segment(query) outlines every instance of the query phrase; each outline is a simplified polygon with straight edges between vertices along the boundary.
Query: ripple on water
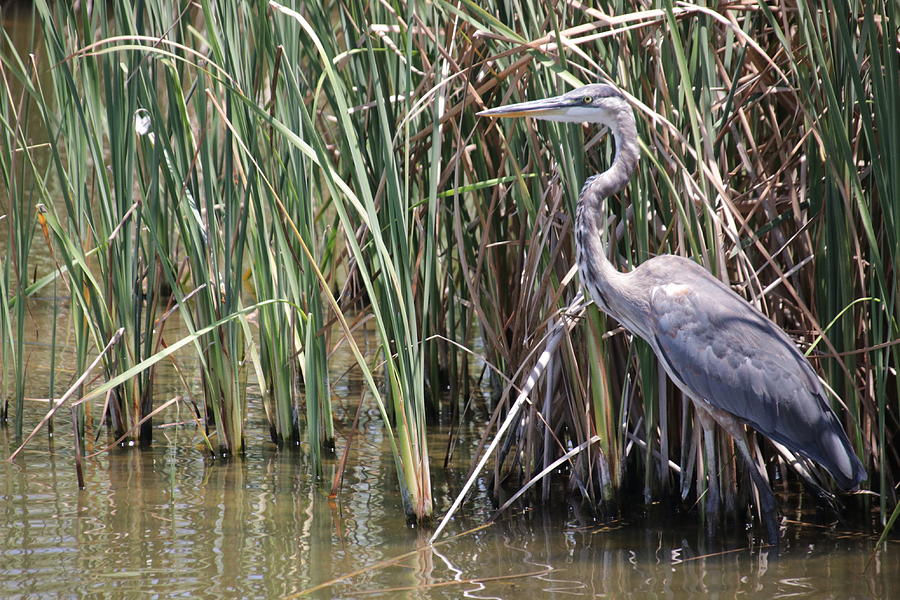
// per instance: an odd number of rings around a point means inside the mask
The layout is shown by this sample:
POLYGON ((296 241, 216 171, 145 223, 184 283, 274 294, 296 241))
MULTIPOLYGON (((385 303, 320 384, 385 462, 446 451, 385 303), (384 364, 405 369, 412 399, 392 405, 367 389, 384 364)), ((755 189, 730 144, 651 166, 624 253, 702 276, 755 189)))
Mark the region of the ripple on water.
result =
MULTIPOLYGON (((830 528, 788 524, 784 554, 777 562, 739 533, 710 545, 694 518, 674 518, 668 513, 629 524, 600 527, 580 526, 575 512, 510 511, 498 525, 412 554, 429 532, 408 527, 402 512, 393 461, 376 419, 365 419, 352 446, 340 496, 335 502, 326 497, 339 458, 327 458, 323 479, 316 483, 303 451, 276 452, 258 420, 248 434, 249 451, 245 460, 211 461, 182 438, 173 446, 160 445, 148 451, 116 451, 86 463, 87 490, 78 491, 64 434, 56 436, 56 454, 35 450, 20 464, 7 466, 0 480, 0 597, 55 596, 126 597, 132 596, 269 598, 289 594, 349 573, 360 573, 321 591, 317 598, 358 598, 362 591, 415 587, 427 598, 543 596, 641 598, 655 596, 685 598, 709 595, 771 597, 900 597, 900 554, 894 541, 882 548, 867 572, 863 570, 874 540, 867 534, 840 535, 830 528)), ((478 441, 463 440, 457 447, 457 468, 449 474, 435 468, 434 483, 437 511, 450 504, 460 488, 478 441)), ((493 509, 482 481, 449 527, 451 535, 481 523, 493 509)), ((433 449, 444 448, 447 433, 438 431, 428 441, 433 449)))

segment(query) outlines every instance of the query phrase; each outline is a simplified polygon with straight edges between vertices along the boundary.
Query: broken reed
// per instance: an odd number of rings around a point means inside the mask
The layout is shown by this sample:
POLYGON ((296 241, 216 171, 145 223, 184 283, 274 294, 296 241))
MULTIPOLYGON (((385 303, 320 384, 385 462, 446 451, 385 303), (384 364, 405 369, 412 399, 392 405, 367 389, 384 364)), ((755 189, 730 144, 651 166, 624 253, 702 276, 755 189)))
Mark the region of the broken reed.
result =
MULTIPOLYGON (((555 94, 579 83, 608 78, 635 98, 644 153, 631 186, 609 204, 615 262, 625 270, 663 251, 689 255, 731 284, 809 348, 818 339, 812 359, 848 406, 835 403, 887 511, 898 462, 887 442, 895 433, 900 305, 898 216, 900 144, 896 5, 835 0, 820 8, 802 0, 790 9, 758 3, 711 9, 662 1, 650 9, 627 2, 601 2, 597 9, 532 0, 510 15, 502 4, 306 3, 297 12, 276 3, 145 3, 140 15, 125 1, 74 10, 38 2, 47 56, 37 69, 52 76, 50 89, 6 46, 3 67, 40 111, 54 142, 49 170, 25 173, 25 126, 8 91, 3 101, 9 239, 3 265, 4 387, 9 379, 19 428, 24 391, 22 315, 33 232, 32 199, 22 188, 29 175, 55 226, 52 245, 66 271, 81 366, 115 324, 125 323, 129 341, 105 364, 108 377, 157 354, 167 336, 160 320, 171 307, 195 334, 209 426, 215 424, 218 449, 240 452, 248 360, 260 383, 272 438, 285 445, 307 439, 315 466, 334 435, 328 380, 328 346, 344 336, 385 419, 408 512, 423 518, 432 510, 425 412, 448 409, 454 422, 473 418, 461 395, 442 400, 442 389, 467 389, 466 357, 442 338, 470 347, 476 329, 494 373, 496 423, 515 394, 503 376, 522 386, 554 315, 576 292, 571 214, 582 180, 608 165, 613 148, 598 131, 527 122, 497 125, 473 119, 474 108, 555 94), (359 307, 374 320, 379 354, 360 355, 341 307, 359 307), (248 304, 266 300, 253 324, 236 314, 248 304), (62 201, 48 193, 50 177, 62 188, 62 201), (147 118, 145 133, 135 131, 135 117, 147 118)), ((694 419, 646 346, 627 337, 593 308, 555 354, 512 441, 496 461, 495 487, 509 470, 526 479, 598 433, 601 441, 573 459, 567 475, 589 499, 614 501, 623 482, 635 482, 645 497, 701 494, 710 474, 735 493, 739 479, 727 440, 720 440, 723 472, 705 474, 694 419)), ((117 389, 116 405, 126 426, 147 413, 153 375, 142 370, 139 379, 117 389)))

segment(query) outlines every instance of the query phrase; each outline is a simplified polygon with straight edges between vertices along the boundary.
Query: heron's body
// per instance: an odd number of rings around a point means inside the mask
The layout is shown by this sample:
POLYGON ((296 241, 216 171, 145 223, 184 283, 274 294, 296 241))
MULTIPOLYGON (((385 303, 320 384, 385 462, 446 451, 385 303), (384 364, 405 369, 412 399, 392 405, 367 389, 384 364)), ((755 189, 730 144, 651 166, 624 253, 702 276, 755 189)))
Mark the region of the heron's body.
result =
MULTIPOLYGON (((621 274, 621 288, 645 290, 635 305, 638 319, 624 325, 649 343, 669 376, 681 390, 697 402, 728 413, 766 436, 815 461, 827 469, 842 488, 851 489, 859 483, 863 473, 841 425, 826 402, 825 393, 814 371, 787 335, 770 320, 695 262, 679 256, 663 255, 647 261, 631 272, 621 274)), ((608 286, 604 292, 599 286, 588 285, 591 294, 605 311, 613 315, 623 299, 608 286)))
MULTIPOLYGON (((600 308, 650 344, 670 378, 695 403, 705 429, 708 460, 714 465, 711 422, 716 421, 733 436, 758 489, 770 540, 777 541, 774 500, 769 484, 753 462, 740 424, 746 424, 773 440, 825 467, 843 489, 854 489, 866 474, 835 414, 828 405, 824 390, 811 366, 789 338, 779 327, 693 260, 666 254, 647 261, 628 273, 618 272, 605 256, 605 198, 619 191, 629 180, 638 160, 637 137, 632 110, 619 92, 611 86, 595 84, 549 99, 511 105, 483 112, 486 116, 529 116, 560 121, 590 121, 608 125, 616 140, 616 157, 608 170, 585 181, 577 206, 575 231, 580 278, 600 308)), ((711 508, 718 504, 718 491, 714 476, 709 476, 711 508)))

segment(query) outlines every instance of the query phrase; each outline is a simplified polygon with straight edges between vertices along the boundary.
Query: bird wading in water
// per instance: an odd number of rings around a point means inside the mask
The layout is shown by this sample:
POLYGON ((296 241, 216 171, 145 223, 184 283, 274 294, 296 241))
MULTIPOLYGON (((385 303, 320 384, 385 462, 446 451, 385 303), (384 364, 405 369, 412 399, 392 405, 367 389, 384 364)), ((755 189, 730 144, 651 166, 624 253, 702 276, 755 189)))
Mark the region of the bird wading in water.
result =
POLYGON ((694 404, 703 429, 708 478, 707 512, 715 523, 720 502, 715 455, 714 423, 718 424, 732 436, 758 492, 761 512, 769 543, 778 544, 775 498, 766 476, 753 459, 745 436, 744 423, 772 440, 826 468, 840 488, 853 491, 866 476, 864 466, 857 457, 842 426, 826 400, 825 392, 814 370, 784 331, 696 262, 680 256, 660 254, 629 272, 620 272, 608 261, 605 245, 606 199, 621 190, 629 181, 639 158, 634 113, 620 90, 605 84, 591 84, 556 97, 497 107, 477 114, 486 117, 524 117, 572 123, 590 122, 607 126, 615 139, 616 153, 610 169, 586 179, 577 202, 575 234, 580 279, 598 306, 634 334, 644 339, 652 348, 669 377, 694 404))

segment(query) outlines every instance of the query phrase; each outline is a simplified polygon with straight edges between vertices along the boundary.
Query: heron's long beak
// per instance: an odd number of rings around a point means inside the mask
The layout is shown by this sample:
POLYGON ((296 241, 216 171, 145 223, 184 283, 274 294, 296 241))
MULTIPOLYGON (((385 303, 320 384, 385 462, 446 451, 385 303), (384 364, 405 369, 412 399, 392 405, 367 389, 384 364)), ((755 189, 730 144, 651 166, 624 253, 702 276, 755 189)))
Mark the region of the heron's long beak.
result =
POLYGON ((561 96, 506 105, 478 112, 476 116, 501 118, 502 117, 527 117, 544 118, 564 115, 564 109, 571 107, 571 101, 565 101, 561 96))

